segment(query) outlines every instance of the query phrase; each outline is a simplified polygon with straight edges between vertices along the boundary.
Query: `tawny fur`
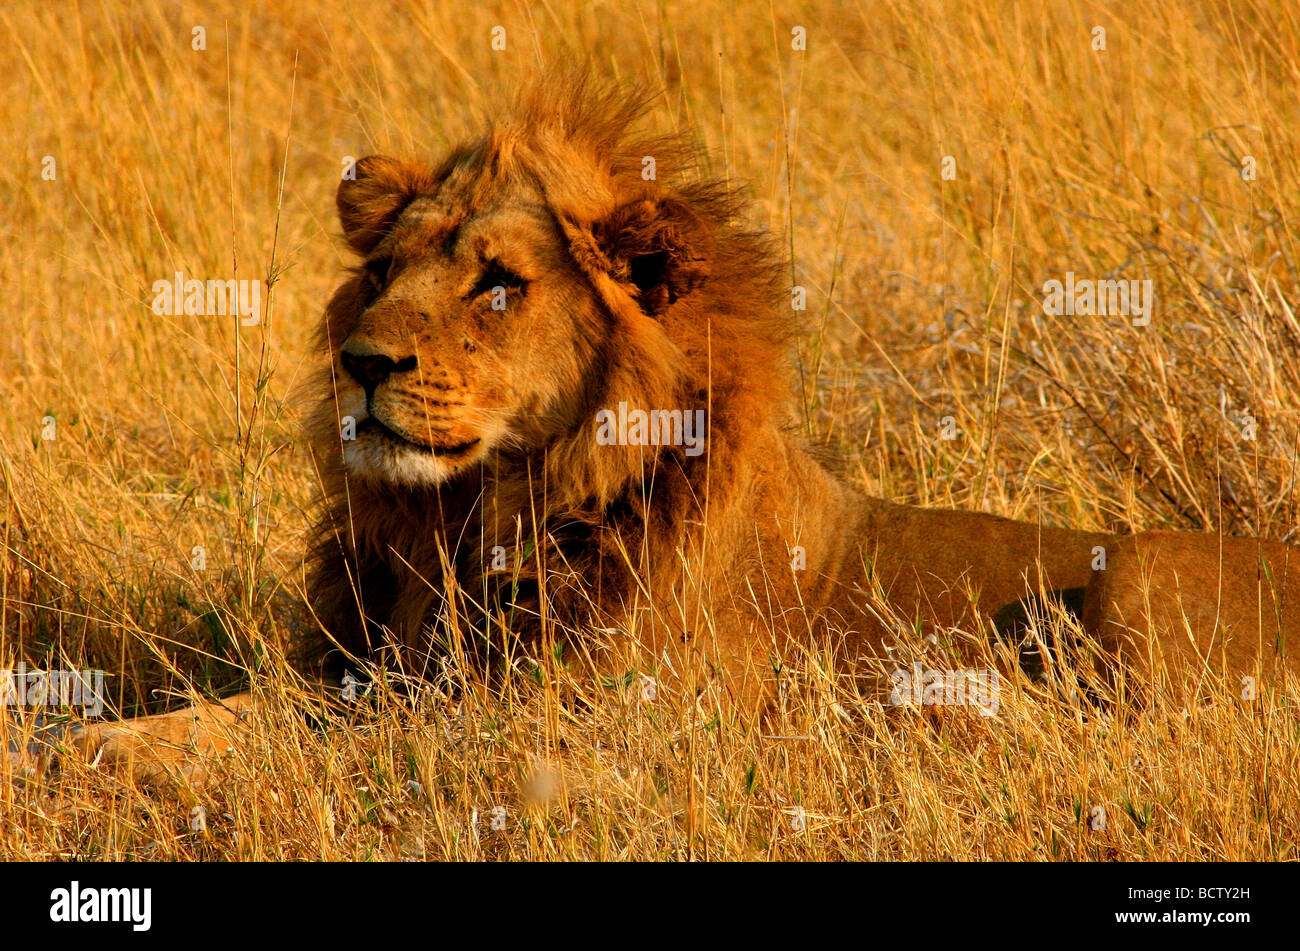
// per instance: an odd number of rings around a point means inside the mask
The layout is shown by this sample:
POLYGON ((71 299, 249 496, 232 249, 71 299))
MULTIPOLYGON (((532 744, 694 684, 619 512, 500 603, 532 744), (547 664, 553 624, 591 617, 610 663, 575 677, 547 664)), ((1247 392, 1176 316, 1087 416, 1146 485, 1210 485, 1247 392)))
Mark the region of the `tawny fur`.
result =
POLYGON ((437 166, 383 157, 365 158, 339 188, 338 207, 345 238, 367 264, 351 273, 329 302, 320 340, 329 362, 312 431, 327 507, 314 548, 313 607, 338 660, 378 660, 418 671, 450 649, 488 664, 511 653, 534 654, 546 629, 584 658, 625 639, 692 690, 707 682, 745 710, 762 709, 778 658, 795 645, 834 644, 848 661, 880 654, 893 624, 974 631, 999 609, 1037 592, 1087 588, 1084 625, 1111 648, 1111 671, 1164 659, 1231 676, 1276 670, 1299 619, 1297 562, 1281 544, 1166 534, 1121 539, 967 512, 918 509, 867 498, 833 475, 801 437, 792 394, 792 319, 786 263, 768 238, 743 228, 739 193, 700 175, 685 139, 637 135, 644 99, 576 77, 552 78, 524 94, 512 112, 437 166), (692 457, 679 446, 598 445, 594 414, 622 403, 641 409, 703 409, 708 421, 705 451, 692 457), (476 276, 498 258, 515 268, 504 311, 493 311, 474 295, 476 276), (343 353, 400 367, 368 394, 344 365, 343 353), (385 425, 344 441, 345 420, 373 416, 385 425), (490 570, 498 550, 508 551, 506 571, 490 570), (1098 547, 1109 553, 1105 571, 1093 570, 1098 547), (643 177, 646 156, 655 160, 656 178, 643 177))
MULTIPOLYGON (((653 658, 664 654, 721 671, 728 691, 760 705, 774 663, 791 641, 830 638, 850 657, 877 654, 889 630, 872 607, 871 577, 896 617, 937 628, 965 627, 1034 591, 1092 587, 1089 621, 1109 633, 1133 596, 1125 587, 1094 580, 1095 550, 1113 543, 1105 535, 1026 524, 974 513, 914 509, 864 498, 824 469, 797 433, 789 362, 794 328, 784 262, 769 242, 735 224, 742 202, 721 182, 700 181, 682 140, 637 138, 638 99, 578 80, 538 86, 498 125, 437 168, 380 158, 339 189, 340 214, 350 243, 367 255, 393 238, 412 268, 443 269, 445 233, 514 204, 543 204, 556 225, 545 237, 563 264, 533 283, 566 286, 573 329, 547 354, 542 411, 563 418, 564 428, 540 433, 515 425, 519 437, 436 485, 402 488, 335 467, 328 484, 333 506, 321 543, 318 588, 326 624, 347 651, 363 657, 387 643, 417 657, 445 639, 449 612, 494 644, 490 614, 503 608, 484 575, 494 545, 511 551, 512 623, 498 635, 529 638, 545 586, 550 623, 570 638, 596 627, 625 631, 653 658), (707 452, 693 459, 674 448, 602 446, 594 438, 593 414, 622 402, 638 408, 704 408, 708 419, 707 452), (402 206, 431 201, 434 226, 404 225, 402 206), (637 262, 650 258, 662 269, 650 281, 633 282, 637 262), (1095 604, 1101 590, 1122 601, 1114 611, 1095 604), (649 183, 642 174, 646 156, 654 157, 659 175, 649 183), (360 623, 357 580, 370 625, 360 623)), ((398 358, 414 354, 424 374, 451 367, 475 385, 454 340, 475 324, 459 300, 417 319, 414 343, 391 333, 422 300, 395 306, 375 328, 366 317, 386 305, 359 297, 358 277, 341 288, 328 310, 325 340, 333 353, 358 337, 398 358)), ((337 457, 336 391, 327 398, 317 441, 322 458, 337 457)), ((1167 560, 1194 559, 1214 541, 1175 535, 1161 546, 1167 560)), ((1235 626, 1261 613, 1244 588, 1222 614, 1235 626)), ((499 316, 503 320, 552 322, 553 314, 524 300, 499 316)), ((1275 579, 1285 590, 1290 570, 1275 579)), ((428 413, 417 399, 411 414, 428 413)))

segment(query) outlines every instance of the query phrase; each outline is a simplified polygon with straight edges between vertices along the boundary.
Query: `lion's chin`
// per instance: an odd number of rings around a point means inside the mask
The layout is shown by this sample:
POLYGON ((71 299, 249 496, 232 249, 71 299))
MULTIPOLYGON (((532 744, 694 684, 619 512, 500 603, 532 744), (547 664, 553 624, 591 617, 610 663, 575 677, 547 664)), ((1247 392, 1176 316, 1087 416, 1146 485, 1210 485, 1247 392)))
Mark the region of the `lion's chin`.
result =
POLYGON ((484 439, 478 438, 453 445, 425 446, 415 443, 368 419, 370 425, 358 429, 355 438, 344 442, 344 462, 349 474, 358 478, 379 483, 407 486, 432 486, 446 482, 477 464, 486 453, 484 439))

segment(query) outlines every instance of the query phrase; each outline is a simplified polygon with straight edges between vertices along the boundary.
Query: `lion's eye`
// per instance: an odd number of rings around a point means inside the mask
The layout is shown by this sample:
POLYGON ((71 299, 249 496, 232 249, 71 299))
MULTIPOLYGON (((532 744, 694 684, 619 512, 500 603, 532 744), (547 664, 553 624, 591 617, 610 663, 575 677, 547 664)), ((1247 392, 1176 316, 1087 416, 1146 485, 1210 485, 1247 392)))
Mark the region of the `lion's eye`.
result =
POLYGON ((467 297, 471 299, 492 291, 497 287, 503 287, 508 290, 526 287, 527 281, 523 277, 507 268, 498 261, 494 260, 487 263, 482 274, 467 297))
POLYGON ((386 256, 366 261, 364 266, 368 277, 372 285, 378 290, 383 288, 387 283, 392 262, 392 258, 386 256))

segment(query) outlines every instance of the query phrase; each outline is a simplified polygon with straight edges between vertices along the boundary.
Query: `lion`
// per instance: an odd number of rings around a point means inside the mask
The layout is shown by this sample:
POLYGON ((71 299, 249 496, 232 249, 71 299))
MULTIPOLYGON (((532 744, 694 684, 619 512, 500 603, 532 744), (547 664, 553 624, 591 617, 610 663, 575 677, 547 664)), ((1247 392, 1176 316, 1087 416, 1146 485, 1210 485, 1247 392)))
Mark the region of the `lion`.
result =
MULTIPOLYGON (((569 75, 538 84, 488 130, 436 163, 383 156, 362 158, 338 186, 337 209, 344 240, 358 260, 326 307, 318 344, 328 360, 309 430, 323 474, 324 513, 312 552, 311 606, 326 636, 331 674, 369 660, 427 676, 449 655, 497 672, 561 643, 596 670, 620 662, 619 642, 631 642, 655 664, 662 689, 711 694, 742 715, 761 713, 772 693, 776 657, 799 646, 828 642, 851 664, 882 656, 899 618, 926 631, 995 631, 1014 640, 1050 600, 1072 609, 1084 631, 1106 647, 1097 667, 1111 677, 1165 663, 1189 665, 1200 675, 1264 677, 1296 666, 1285 635, 1300 624, 1300 566, 1287 545, 1259 540, 1163 533, 1118 537, 965 511, 920 508, 867 497, 836 474, 799 428, 792 377, 795 322, 785 260, 770 238, 744 226, 745 201, 735 186, 701 175, 685 139, 636 133, 647 99, 569 75)), ((84 746, 156 764, 164 746, 192 755, 228 746, 247 699, 85 731, 84 746)))

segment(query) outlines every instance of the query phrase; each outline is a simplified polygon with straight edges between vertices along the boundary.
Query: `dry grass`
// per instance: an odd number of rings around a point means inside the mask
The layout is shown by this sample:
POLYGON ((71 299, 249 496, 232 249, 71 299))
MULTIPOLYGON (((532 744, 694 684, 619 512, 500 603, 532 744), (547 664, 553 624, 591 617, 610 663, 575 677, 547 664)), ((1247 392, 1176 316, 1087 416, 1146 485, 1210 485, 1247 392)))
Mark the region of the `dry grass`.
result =
POLYGON ((597 73, 648 80, 663 90, 654 121, 690 129, 716 169, 751 182, 755 217, 789 240, 793 281, 810 290, 801 354, 809 430, 847 456, 849 478, 878 496, 1121 531, 1161 527, 1285 538, 1294 530, 1297 422, 1296 212, 1300 174, 1300 14, 1288 4, 938 0, 801 5, 797 12, 760 3, 501 4, 484 12, 446 3, 195 4, 103 0, 69 6, 19 2, 0 11, 4 165, 12 171, 0 272, 8 307, 0 361, 3 546, 0 550, 0 662, 106 668, 121 713, 161 710, 189 690, 220 691, 249 677, 267 701, 248 745, 218 765, 216 781, 148 791, 75 761, 40 783, 0 777, 0 856, 169 859, 612 858, 1296 859, 1300 791, 1296 692, 1263 690, 1252 703, 1217 688, 1135 719, 1110 717, 1019 682, 1004 684, 999 716, 923 716, 861 697, 817 655, 791 664, 779 717, 760 731, 638 696, 637 685, 579 686, 599 701, 579 714, 525 681, 500 698, 471 685, 453 699, 376 687, 361 709, 307 725, 316 690, 289 675, 284 652, 311 624, 303 609, 301 558, 317 480, 297 424, 311 330, 346 258, 331 210, 344 155, 444 149, 473 129, 498 91, 556 60, 589 59, 597 73), (176 272, 274 282, 262 323, 153 315, 150 285, 176 272), (1070 269, 1080 276, 1153 279, 1159 307, 1149 328, 1117 318, 1045 316, 1040 286, 1070 269), (507 50, 490 49, 490 28, 506 26, 507 50), (955 417, 958 439, 937 439, 944 416, 955 417), (790 49, 793 26, 807 28, 807 51, 790 49), (206 832, 187 827, 195 805, 206 810, 206 832), (193 26, 206 27, 207 51, 191 50, 193 26), (1258 178, 1242 180, 1241 157, 1254 157, 1258 178), (955 158, 956 180, 941 179, 942 156, 955 158), (41 180, 45 155, 55 157, 57 179, 41 180), (56 418, 56 439, 40 438, 44 416, 56 418), (1091 48, 1095 25, 1106 27, 1106 50, 1091 48), (1257 439, 1243 439, 1243 414, 1257 421, 1257 439), (191 569, 194 546, 205 548, 206 570, 191 569))

